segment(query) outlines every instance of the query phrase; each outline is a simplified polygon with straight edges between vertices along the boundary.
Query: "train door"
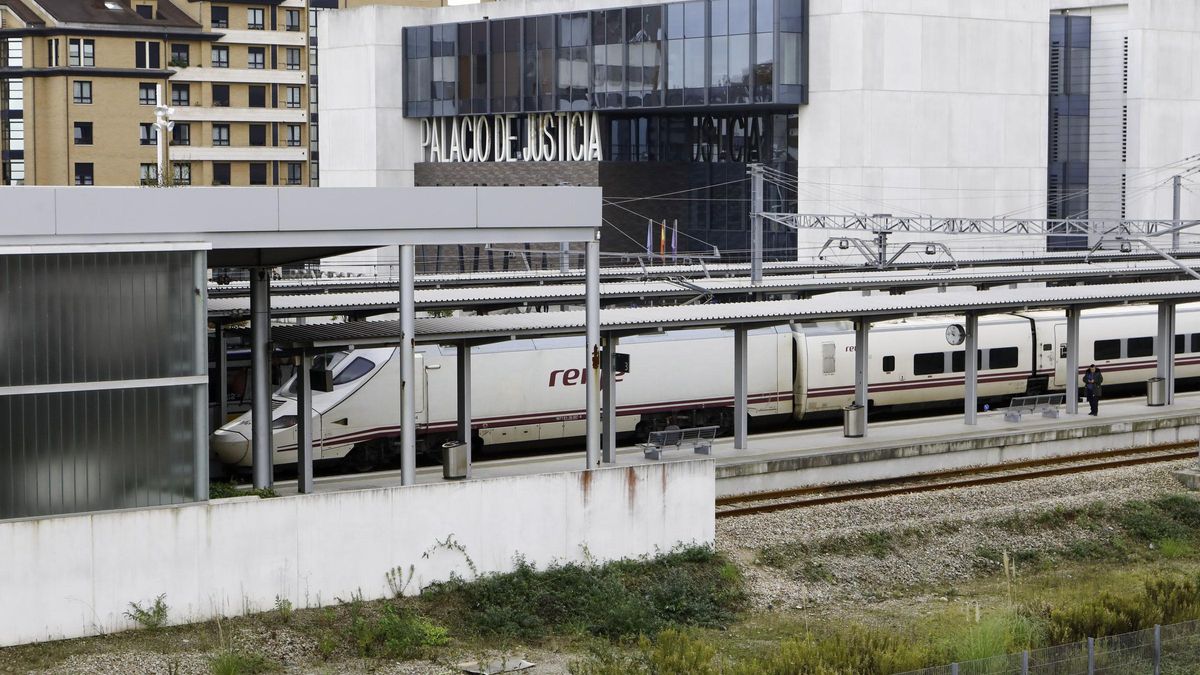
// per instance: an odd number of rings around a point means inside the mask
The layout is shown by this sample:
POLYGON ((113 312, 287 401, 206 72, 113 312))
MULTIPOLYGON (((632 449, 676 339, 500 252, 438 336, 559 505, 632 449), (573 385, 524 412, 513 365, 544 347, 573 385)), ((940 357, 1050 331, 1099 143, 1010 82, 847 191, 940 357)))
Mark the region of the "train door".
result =
POLYGON ((1052 349, 1053 371, 1050 387, 1054 389, 1065 389, 1067 385, 1066 371, 1067 357, 1067 328, 1065 323, 1054 324, 1053 331, 1054 340, 1052 349))

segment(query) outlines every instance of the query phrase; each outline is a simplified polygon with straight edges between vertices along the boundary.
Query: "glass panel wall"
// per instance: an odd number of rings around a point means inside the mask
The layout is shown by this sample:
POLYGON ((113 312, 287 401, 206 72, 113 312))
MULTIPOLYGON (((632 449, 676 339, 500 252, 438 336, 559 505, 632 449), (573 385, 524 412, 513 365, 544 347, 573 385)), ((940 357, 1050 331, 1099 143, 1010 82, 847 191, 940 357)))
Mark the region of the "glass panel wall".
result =
MULTIPOLYGON (((1050 16, 1050 49, 1048 147, 1047 217, 1051 219, 1088 217, 1090 105, 1090 16, 1069 16, 1060 14, 1050 16)), ((1051 234, 1047 243, 1051 250, 1083 249, 1088 246, 1087 237, 1051 234)))
POLYGON ((405 115, 417 117, 471 114, 696 107, 798 106, 806 101, 807 0, 691 0, 667 4, 405 28, 405 115))

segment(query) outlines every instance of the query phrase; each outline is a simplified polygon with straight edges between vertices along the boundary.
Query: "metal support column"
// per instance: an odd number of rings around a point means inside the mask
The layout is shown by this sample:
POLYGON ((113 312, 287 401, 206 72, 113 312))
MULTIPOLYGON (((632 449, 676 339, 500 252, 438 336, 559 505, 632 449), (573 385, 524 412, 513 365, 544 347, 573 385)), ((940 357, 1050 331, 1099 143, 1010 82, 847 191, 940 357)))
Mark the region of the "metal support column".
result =
POLYGON ((606 464, 616 464, 616 454, 617 406, 616 399, 615 354, 619 340, 613 333, 603 333, 602 338, 601 382, 602 396, 602 462, 606 464))
POLYGON ((413 245, 399 245, 399 318, 401 338, 400 348, 401 382, 401 485, 411 485, 415 483, 416 453, 416 424, 415 347, 414 322, 415 317, 414 276, 415 270, 413 245))
POLYGON ((964 360, 965 367, 964 422, 968 425, 975 425, 977 421, 978 402, 977 398, 978 370, 978 314, 974 312, 967 312, 965 318, 965 328, 966 332, 964 360))
POLYGON ((270 488, 273 484, 272 417, 270 382, 271 347, 270 342, 270 283, 269 270, 265 268, 255 268, 250 271, 251 319, 252 436, 252 462, 253 484, 256 489, 270 488))
POLYGON ((598 466, 600 459, 600 434, 601 430, 600 409, 600 386, 601 380, 600 359, 599 240, 597 231, 596 239, 586 243, 586 254, 585 277, 586 281, 585 314, 587 375, 586 398, 586 469, 598 466))
POLYGON ((752 285, 758 285, 762 283, 763 267, 763 218, 762 213, 764 209, 764 179, 763 168, 761 164, 751 164, 747 167, 752 179, 751 223, 752 227, 751 236, 751 279, 752 285))
MULTIPOLYGON (((195 385, 193 393, 193 434, 193 500, 200 501, 208 500, 210 479, 208 438, 209 434, 209 401, 208 382, 195 385)), ((195 375, 207 373, 208 355, 207 332, 207 252, 195 251, 193 258, 194 298, 193 302, 195 375)), ((218 341, 220 352, 224 351, 218 323, 218 341)))
POLYGON ((868 420, 869 382, 869 337, 870 321, 863 319, 855 321, 855 404, 862 407, 862 414, 864 422, 864 437, 866 434, 866 428, 868 420))
POLYGON ((1068 414, 1078 414, 1080 376, 1079 371, 1079 341, 1080 309, 1076 307, 1067 308, 1066 316, 1067 330, 1067 349, 1065 373, 1066 383, 1066 410, 1068 414))
POLYGON ((747 435, 748 417, 748 328, 739 326, 734 328, 734 417, 733 421, 734 435, 734 450, 743 450, 748 448, 747 435))
MULTIPOLYGON (((1182 184, 1180 175, 1173 176, 1173 228, 1177 228, 1181 225, 1181 194, 1182 184)), ((1172 250, 1177 251, 1180 247, 1180 231, 1176 229, 1172 234, 1172 250)))
POLYGON ((224 425, 228 417, 228 356, 223 324, 218 322, 215 326, 216 360, 216 380, 215 385, 217 389, 217 418, 214 423, 209 426, 214 430, 224 425))
POLYGON ((471 347, 469 341, 458 342, 456 359, 457 363, 457 412, 458 416, 457 439, 466 445, 467 451, 467 478, 471 477, 473 460, 473 434, 471 400, 472 377, 471 372, 471 347))
POLYGON ((1161 301, 1158 305, 1158 331, 1155 348, 1157 367, 1156 376, 1164 379, 1166 388, 1166 403, 1169 405, 1173 403, 1175 384, 1175 307, 1173 303, 1161 301))
POLYGON ((311 372, 313 365, 313 355, 305 350, 300 357, 296 377, 296 404, 298 449, 297 460, 297 492, 307 494, 313 493, 313 427, 311 381, 311 372))

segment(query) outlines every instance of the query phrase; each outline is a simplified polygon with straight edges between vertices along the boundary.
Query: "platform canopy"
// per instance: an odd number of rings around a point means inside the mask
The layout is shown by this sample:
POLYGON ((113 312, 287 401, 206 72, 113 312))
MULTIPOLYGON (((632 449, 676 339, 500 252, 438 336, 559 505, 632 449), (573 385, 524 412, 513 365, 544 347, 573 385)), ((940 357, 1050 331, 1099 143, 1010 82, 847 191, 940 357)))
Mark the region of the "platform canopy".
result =
POLYGON ((419 244, 498 244, 518 242, 593 242, 600 219, 601 199, 599 187, 421 187, 397 188, 205 187, 0 187, 0 246, 190 242, 211 243, 210 267, 241 266, 273 266, 388 245, 419 244))

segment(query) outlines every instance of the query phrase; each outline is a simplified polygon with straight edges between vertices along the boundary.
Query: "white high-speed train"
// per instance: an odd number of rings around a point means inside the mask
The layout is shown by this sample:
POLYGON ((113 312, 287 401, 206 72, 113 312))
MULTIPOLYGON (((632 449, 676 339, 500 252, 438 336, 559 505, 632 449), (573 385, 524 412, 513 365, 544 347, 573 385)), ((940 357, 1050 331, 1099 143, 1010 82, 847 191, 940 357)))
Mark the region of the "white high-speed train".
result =
MULTIPOLYGON (((472 348, 472 404, 477 448, 563 439, 584 435, 585 367, 581 338, 549 338, 505 342, 472 348)), ((622 338, 619 351, 630 355, 630 372, 617 375, 618 431, 644 433, 668 424, 732 426, 732 332, 715 328, 622 338)), ((802 419, 839 410, 854 399, 854 333, 849 322, 777 326, 750 332, 749 413, 754 418, 802 419)), ((399 362, 394 347, 337 352, 321 365, 333 371, 333 392, 312 392, 314 456, 318 459, 345 458, 362 468, 374 465, 394 452, 399 434, 399 362)), ((934 404, 962 399, 965 348, 948 345, 944 331, 962 317, 945 316, 889 321, 871 326, 869 399, 872 406, 934 404)), ((978 394, 981 401, 1066 388, 1066 326, 1063 312, 1040 311, 986 316, 980 319, 978 394)), ((1081 321, 1080 367, 1094 362, 1104 370, 1106 386, 1137 382, 1154 375, 1155 307, 1135 306, 1084 311, 1081 321)), ((417 352, 417 437, 421 449, 434 449, 454 435, 456 426, 456 363, 454 347, 427 347, 417 352)), ((295 463, 297 454, 294 377, 273 395, 274 463, 295 463)), ((1176 361, 1178 378, 1200 377, 1200 308, 1199 304, 1177 307, 1176 361)), ((250 466, 250 414, 245 414, 213 433, 210 446, 224 463, 250 466)))

